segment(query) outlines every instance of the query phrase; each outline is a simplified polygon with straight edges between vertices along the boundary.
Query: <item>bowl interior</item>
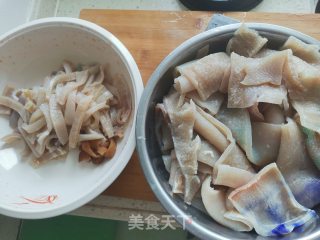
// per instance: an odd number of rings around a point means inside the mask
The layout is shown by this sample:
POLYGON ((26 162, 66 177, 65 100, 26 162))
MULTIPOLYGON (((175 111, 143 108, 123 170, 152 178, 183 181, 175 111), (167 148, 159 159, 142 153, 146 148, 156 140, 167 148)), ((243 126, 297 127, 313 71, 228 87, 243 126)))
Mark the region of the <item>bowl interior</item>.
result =
MULTIPOLYGON (((107 64, 109 77, 125 83, 131 95, 133 111, 123 139, 119 142, 115 156, 110 160, 98 166, 88 163, 78 161, 78 151, 71 151, 66 159, 49 162, 36 169, 20 155, 22 148, 7 148, 0 150, 0 187, 1 191, 0 206, 0 213, 21 218, 36 218, 47 217, 70 211, 95 197, 111 184, 125 166, 131 156, 134 146, 134 121, 137 103, 137 92, 131 67, 128 58, 126 50, 114 36, 96 26, 86 26, 81 20, 67 21, 54 20, 48 22, 44 21, 21 29, 3 37, 0 42, 0 93, 6 84, 12 85, 16 87, 30 87, 42 84, 45 76, 49 75, 54 70, 58 69, 64 59, 69 60, 76 64, 81 63, 85 64, 94 63, 107 64)), ((13 131, 9 125, 8 118, 0 116, 0 138, 13 131)))
MULTIPOLYGON (((150 85, 146 86, 146 92, 142 98, 146 97, 149 104, 146 111, 145 128, 140 131, 137 127, 137 135, 144 131, 146 140, 144 141, 145 147, 141 147, 141 152, 139 148, 140 159, 144 168, 145 174, 149 180, 157 181, 159 185, 155 184, 151 185, 155 193, 162 203, 165 208, 182 224, 195 235, 203 239, 207 239, 211 238, 218 239, 269 239, 257 235, 253 232, 247 233, 236 232, 225 227, 217 223, 204 212, 204 208, 201 201, 195 200, 192 206, 186 205, 179 196, 171 196, 171 188, 168 183, 169 174, 165 169, 161 156, 160 150, 156 140, 155 131, 155 120, 154 107, 157 103, 162 102, 163 96, 166 95, 173 84, 174 74, 174 68, 179 65, 186 62, 214 52, 225 51, 228 40, 232 37, 233 33, 239 26, 233 27, 229 26, 224 31, 214 30, 195 37, 184 43, 172 52, 160 65, 149 81, 150 85), (189 215, 193 221, 184 221, 181 219, 189 219, 189 215), (153 172, 150 174, 145 172, 147 171, 153 172), (149 161, 147 164, 143 162, 149 161), (149 167, 150 163, 151 169, 149 167)), ((249 25, 249 27, 257 27, 261 35, 269 39, 268 47, 275 49, 279 48, 290 35, 281 31, 272 31, 265 27, 259 29, 258 25, 249 25)), ((318 220, 309 225, 306 225, 298 229, 289 235, 281 239, 299 239, 304 236, 308 236, 316 232, 320 223, 318 220)), ((293 31, 300 40, 303 35, 293 31)), ((302 39, 307 42, 309 38, 302 39)), ((319 213, 319 207, 315 210, 319 213)), ((139 108, 138 116, 141 113, 139 108)))

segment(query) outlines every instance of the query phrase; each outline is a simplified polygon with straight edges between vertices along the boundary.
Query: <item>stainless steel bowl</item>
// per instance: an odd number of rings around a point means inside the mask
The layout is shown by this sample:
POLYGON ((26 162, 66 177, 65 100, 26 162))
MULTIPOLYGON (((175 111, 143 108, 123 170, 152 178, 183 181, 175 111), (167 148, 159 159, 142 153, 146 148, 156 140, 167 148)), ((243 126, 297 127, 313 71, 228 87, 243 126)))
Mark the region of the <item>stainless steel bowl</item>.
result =
MULTIPOLYGON (((207 215, 192 206, 185 204, 181 198, 176 196, 171 196, 168 181, 169 175, 166 171, 161 158, 161 154, 155 138, 155 127, 154 110, 155 104, 162 101, 163 96, 167 94, 169 89, 173 83, 173 76, 174 68, 178 65, 196 58, 200 50, 209 47, 209 53, 221 51, 225 51, 226 45, 236 29, 241 25, 238 24, 224 26, 202 33, 191 38, 179 46, 164 59, 154 72, 149 80, 142 97, 140 101, 137 117, 136 132, 137 146, 141 165, 148 182, 153 191, 164 207, 182 225, 184 224, 186 229, 201 239, 243 239, 247 240, 252 239, 275 239, 262 237, 253 232, 247 233, 236 232, 225 227, 217 223, 207 215), (185 221, 191 217, 192 221, 185 221)), ((276 48, 282 45, 289 36, 294 36, 307 43, 316 44, 320 45, 318 41, 306 35, 291 29, 286 28, 275 25, 256 23, 247 23, 249 27, 257 30, 263 36, 269 39, 269 47, 276 48)), ((310 224, 288 235, 280 239, 320 239, 320 221, 318 220, 310 224)), ((320 213, 320 207, 315 210, 320 213)))

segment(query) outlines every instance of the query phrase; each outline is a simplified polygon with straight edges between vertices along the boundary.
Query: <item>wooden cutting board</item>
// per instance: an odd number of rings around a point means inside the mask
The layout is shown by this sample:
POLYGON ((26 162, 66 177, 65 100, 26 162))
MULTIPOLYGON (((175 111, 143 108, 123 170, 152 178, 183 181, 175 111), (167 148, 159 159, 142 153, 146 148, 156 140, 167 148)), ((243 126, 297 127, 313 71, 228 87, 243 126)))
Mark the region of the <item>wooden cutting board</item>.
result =
MULTIPOLYGON (((162 59, 181 43, 191 37, 205 30, 214 12, 168 11, 149 11, 127 10, 92 10, 86 9, 81 11, 80 18, 93 22, 105 28, 119 38, 130 51, 138 65, 143 79, 144 84, 146 84, 150 76, 162 59)), ((320 14, 287 14, 265 13, 227 12, 225 15, 236 19, 242 22, 260 22, 277 24, 295 29, 320 40, 320 14)), ((142 200, 157 201, 144 177, 143 173, 139 164, 139 160, 136 151, 127 166, 119 177, 103 194, 142 200)))

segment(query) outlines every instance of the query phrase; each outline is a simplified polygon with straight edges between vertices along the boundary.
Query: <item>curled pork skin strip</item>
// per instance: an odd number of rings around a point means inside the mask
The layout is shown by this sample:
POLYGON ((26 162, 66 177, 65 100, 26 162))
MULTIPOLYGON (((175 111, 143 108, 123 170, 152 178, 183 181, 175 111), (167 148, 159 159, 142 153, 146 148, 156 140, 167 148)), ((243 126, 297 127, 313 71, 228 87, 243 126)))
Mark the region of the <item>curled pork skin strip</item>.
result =
POLYGON ((24 122, 26 122, 28 119, 28 114, 26 110, 23 105, 19 102, 11 98, 4 96, 0 96, 0 105, 7 107, 14 110, 14 111, 18 113, 24 122))
POLYGON ((59 95, 57 93, 57 100, 60 105, 64 105, 67 100, 68 95, 73 91, 84 84, 87 80, 89 75, 88 76, 88 71, 82 71, 84 72, 77 73, 77 81, 79 77, 79 81, 74 82, 70 82, 65 85, 63 89, 59 95))
POLYGON ((75 118, 72 125, 69 136, 69 146, 70 148, 74 148, 77 146, 79 139, 80 131, 85 115, 85 114, 89 107, 92 100, 92 97, 83 95, 77 107, 75 114, 75 118))
POLYGON ((218 170, 217 165, 228 165, 237 169, 241 169, 249 171, 255 173, 250 163, 245 155, 238 146, 235 142, 231 132, 226 126, 212 116, 205 112, 201 109, 197 107, 197 112, 195 124, 194 126, 196 131, 201 135, 217 149, 222 154, 219 159, 215 163, 213 170, 213 184, 215 181, 215 179, 218 174, 217 172, 218 170))
POLYGON ((67 73, 61 72, 63 73, 58 73, 49 81, 49 85, 47 89, 47 95, 49 96, 54 90, 58 84, 61 84, 67 82, 72 81, 76 79, 76 74, 75 72, 66 74, 67 73))
POLYGON ((212 116, 209 114, 205 112, 200 108, 196 108, 194 128, 196 132, 200 134, 205 139, 209 142, 221 153, 227 148, 229 144, 233 139, 232 135, 230 131, 227 127, 212 116))
POLYGON ((251 231, 253 227, 250 223, 242 221, 236 221, 229 219, 224 216, 224 214, 228 212, 228 211, 226 207, 226 193, 222 190, 218 190, 211 187, 211 178, 207 177, 203 183, 201 189, 201 195, 203 203, 209 215, 215 220, 219 223, 232 229, 238 231, 251 231))
POLYGON ((255 176, 255 174, 246 170, 241 169, 227 165, 222 164, 218 164, 217 167, 216 174, 217 174, 214 178, 214 184, 217 185, 221 185, 233 188, 236 188, 246 184, 247 183, 255 176))
POLYGON ((127 84, 122 75, 112 75, 112 71, 107 72, 103 65, 86 65, 78 64, 76 68, 71 62, 64 61, 58 70, 45 77, 43 85, 16 89, 6 85, 0 97, 0 113, 9 114, 9 119, 10 126, 19 132, 26 147, 33 151, 29 157, 38 164, 68 153, 71 148, 75 148, 79 142, 81 160, 86 159, 95 164, 100 164, 114 156, 117 150, 117 140, 124 137, 126 125, 130 118, 133 107, 131 100, 131 86, 127 84), (98 153, 87 158, 82 146, 90 146, 98 153), (112 122, 110 115, 111 109, 114 117, 112 122), (111 88, 107 89, 108 84, 111 88))
POLYGON ((103 134, 96 132, 93 131, 92 133, 80 134, 79 137, 79 142, 85 141, 89 141, 98 140, 105 139, 105 136, 103 134))
POLYGON ((33 123, 38 120, 42 117, 43 117, 43 114, 41 110, 40 109, 36 109, 38 110, 34 111, 30 117, 29 122, 30 124, 33 123))
POLYGON ((50 133, 53 127, 52 121, 50 115, 49 105, 46 103, 42 103, 44 104, 41 104, 39 108, 42 112, 44 116, 46 121, 47 127, 48 132, 50 133))
POLYGON ((59 140, 63 145, 67 143, 68 139, 68 132, 63 114, 60 106, 58 105, 56 97, 54 94, 52 94, 49 101, 49 108, 51 120, 54 129, 56 133, 59 140))
POLYGON ((40 130, 46 125, 46 121, 45 118, 41 118, 36 121, 30 124, 22 124, 22 128, 28 133, 34 133, 40 130))
POLYGON ((229 78, 230 70, 230 57, 225 53, 222 52, 218 53, 212 54, 193 62, 180 70, 181 78, 176 78, 175 83, 175 87, 181 94, 186 93, 183 89, 190 89, 190 84, 183 82, 188 81, 192 84, 193 88, 190 90, 197 90, 198 93, 202 100, 206 100, 211 94, 218 91, 221 85, 221 82, 229 78))
POLYGON ((71 126, 73 122, 75 116, 76 106, 76 95, 77 95, 76 91, 72 91, 69 95, 67 99, 65 110, 65 120, 67 125, 71 126))

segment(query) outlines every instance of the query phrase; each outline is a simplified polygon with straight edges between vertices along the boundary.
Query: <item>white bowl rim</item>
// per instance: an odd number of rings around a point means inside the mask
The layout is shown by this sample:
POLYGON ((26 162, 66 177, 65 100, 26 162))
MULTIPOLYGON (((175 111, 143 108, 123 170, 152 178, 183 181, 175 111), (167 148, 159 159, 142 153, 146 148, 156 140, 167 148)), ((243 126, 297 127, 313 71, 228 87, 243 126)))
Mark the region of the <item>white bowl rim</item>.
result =
POLYGON ((124 63, 126 65, 133 80, 134 102, 135 108, 131 130, 130 130, 127 141, 122 151, 119 156, 119 161, 112 166, 112 176, 107 175, 99 180, 90 190, 77 199, 65 205, 54 207, 51 209, 41 210, 43 209, 35 210, 19 209, 7 208, 0 205, 0 214, 16 218, 29 219, 39 219, 57 216, 74 210, 82 206, 92 200, 109 187, 125 168, 131 157, 136 145, 135 136, 135 132, 136 116, 139 102, 144 88, 141 75, 138 67, 134 59, 129 51, 120 40, 107 30, 91 22, 77 18, 63 17, 51 17, 49 18, 44 18, 32 21, 21 25, 5 33, 0 36, 0 44, 7 40, 28 29, 35 29, 35 28, 61 24, 72 25, 84 28, 96 34, 100 38, 109 42, 115 49, 120 56, 124 63))

